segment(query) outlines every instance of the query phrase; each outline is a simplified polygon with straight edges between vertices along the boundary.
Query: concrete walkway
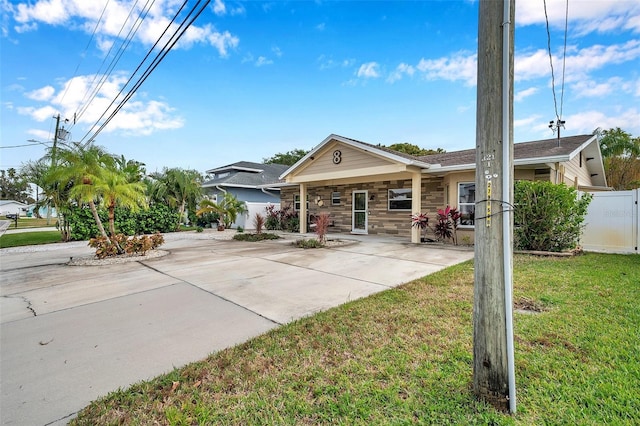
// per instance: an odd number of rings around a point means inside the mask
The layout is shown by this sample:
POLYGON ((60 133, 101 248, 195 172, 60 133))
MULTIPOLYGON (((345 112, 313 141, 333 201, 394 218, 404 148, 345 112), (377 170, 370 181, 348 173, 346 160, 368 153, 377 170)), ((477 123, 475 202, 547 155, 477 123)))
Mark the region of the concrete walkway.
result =
POLYGON ((473 257, 473 251, 409 244, 397 239, 362 236, 351 245, 313 250, 298 249, 291 245, 291 239, 256 243, 216 240, 206 233, 167 234, 164 248, 170 255, 157 259, 105 266, 69 266, 65 263, 72 257, 92 256, 92 251, 85 242, 0 250, 0 380, 1 393, 0 420, 3 425, 37 425, 64 424, 91 401, 109 392, 158 375, 254 337, 282 324, 410 281, 473 257))

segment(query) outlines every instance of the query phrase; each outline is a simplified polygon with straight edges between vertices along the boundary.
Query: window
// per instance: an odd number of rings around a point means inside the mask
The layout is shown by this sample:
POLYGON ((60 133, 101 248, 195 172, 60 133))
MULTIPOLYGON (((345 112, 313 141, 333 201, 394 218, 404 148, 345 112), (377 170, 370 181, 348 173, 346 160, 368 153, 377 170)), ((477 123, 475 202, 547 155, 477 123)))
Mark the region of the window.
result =
POLYGON ((412 193, 411 189, 388 189, 388 210, 404 210, 411 211, 412 205, 412 193))
POLYGON ((332 192, 331 195, 331 204, 334 205, 340 205, 341 201, 341 197, 340 192, 332 192))
POLYGON ((475 222, 475 183, 458 183, 458 200, 459 210, 461 214, 460 222, 460 226, 474 226, 475 222))
MULTIPOLYGON (((301 195, 298 194, 294 195, 294 211, 300 211, 300 196, 301 195)), ((309 207, 308 194, 307 196, 307 200, 306 205, 307 211, 309 211, 309 207)))

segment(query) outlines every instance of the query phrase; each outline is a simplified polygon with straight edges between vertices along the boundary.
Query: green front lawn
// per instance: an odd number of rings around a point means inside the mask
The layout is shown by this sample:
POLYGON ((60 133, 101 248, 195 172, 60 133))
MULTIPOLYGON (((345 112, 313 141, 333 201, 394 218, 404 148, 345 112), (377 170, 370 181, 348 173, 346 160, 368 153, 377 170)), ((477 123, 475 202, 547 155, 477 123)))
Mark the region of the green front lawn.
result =
POLYGON ((16 247, 20 246, 44 244, 61 242, 61 234, 54 227, 52 231, 23 232, 12 234, 5 234, 0 237, 0 248, 16 247))
POLYGON ((473 262, 467 262, 397 288, 295 322, 166 375, 115 392, 87 407, 72 424, 310 424, 479 424, 584 424, 640 424, 640 256, 588 254, 573 258, 541 258, 518 255, 514 260, 514 297, 517 302, 542 309, 542 313, 514 313, 518 412, 515 416, 500 413, 475 399, 472 390, 472 320, 473 262))

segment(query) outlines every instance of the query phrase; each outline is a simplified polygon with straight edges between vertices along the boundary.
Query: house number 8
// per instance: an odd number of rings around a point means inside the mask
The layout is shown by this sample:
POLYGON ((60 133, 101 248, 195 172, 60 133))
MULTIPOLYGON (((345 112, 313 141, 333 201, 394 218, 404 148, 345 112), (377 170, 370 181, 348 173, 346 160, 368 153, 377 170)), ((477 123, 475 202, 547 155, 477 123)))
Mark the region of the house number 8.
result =
POLYGON ((337 150, 333 152, 333 163, 335 164, 339 164, 341 161, 341 151, 339 150, 337 150))

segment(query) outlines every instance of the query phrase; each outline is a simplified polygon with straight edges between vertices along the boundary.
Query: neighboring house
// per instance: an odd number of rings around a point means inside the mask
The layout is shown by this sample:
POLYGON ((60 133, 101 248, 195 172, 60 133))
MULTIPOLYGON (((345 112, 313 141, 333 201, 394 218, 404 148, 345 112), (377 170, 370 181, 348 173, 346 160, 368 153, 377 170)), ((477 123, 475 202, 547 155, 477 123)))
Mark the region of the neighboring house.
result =
POLYGON ((4 216, 8 214, 18 214, 21 216, 25 216, 27 208, 27 204, 13 200, 0 200, 0 216, 4 216))
POLYGON ((279 176, 287 170, 289 166, 278 164, 263 164, 244 161, 235 163, 209 170, 205 172, 212 178, 202 184, 205 195, 211 200, 216 202, 224 196, 227 192, 233 194, 238 200, 246 203, 248 212, 238 217, 234 226, 241 226, 247 229, 253 229, 253 219, 257 212, 265 216, 265 207, 270 204, 274 204, 279 210, 280 206, 280 189, 277 185, 273 187, 270 185, 279 182, 279 176))
MULTIPOLYGON (((323 212, 330 213, 332 223, 331 232, 348 232, 362 234, 385 234, 405 236, 415 243, 420 242, 420 229, 411 227, 411 213, 424 212, 434 221, 436 211, 448 205, 458 207, 463 214, 458 232, 459 237, 472 236, 475 223, 475 149, 417 157, 337 135, 331 135, 281 175, 281 204, 292 204, 303 218, 323 212), (307 203, 300 203, 300 199, 306 199, 307 203)), ((565 184, 587 191, 607 189, 599 143, 595 135, 575 136, 514 144, 514 179, 519 180, 542 180, 565 184)), ((308 221, 301 221, 300 232, 307 233, 308 221)))

